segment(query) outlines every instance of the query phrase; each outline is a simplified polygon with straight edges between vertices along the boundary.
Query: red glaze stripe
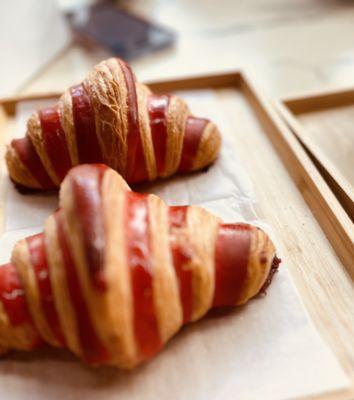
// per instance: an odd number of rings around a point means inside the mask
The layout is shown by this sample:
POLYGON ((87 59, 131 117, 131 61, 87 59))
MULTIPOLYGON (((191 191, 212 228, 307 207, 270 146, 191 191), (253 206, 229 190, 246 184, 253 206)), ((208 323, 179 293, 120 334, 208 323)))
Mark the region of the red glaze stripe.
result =
POLYGON ((246 224, 220 224, 216 243, 215 256, 215 290, 213 304, 214 307, 221 306, 230 306, 235 305, 241 294, 247 277, 247 273, 251 239, 251 227, 246 224))
POLYGON ((60 212, 54 214, 56 219, 58 239, 63 259, 63 264, 66 274, 67 285, 71 302, 76 318, 78 330, 78 334, 83 354, 83 359, 90 364, 96 364, 108 362, 110 357, 107 351, 99 339, 96 333, 90 317, 88 308, 82 292, 74 261, 67 240, 67 236, 64 231, 62 221, 62 216, 60 212))
POLYGON ((80 168, 80 175, 72 180, 72 191, 74 198, 74 205, 76 213, 81 230, 81 234, 83 239, 88 269, 93 286, 98 290, 104 290, 108 287, 105 277, 104 262, 105 237, 101 194, 101 185, 103 175, 107 168, 102 165, 93 167, 88 165, 80 168))
POLYGON ((55 337, 63 347, 65 344, 64 336, 61 328, 57 311, 54 301, 51 282, 50 279, 43 233, 26 238, 26 240, 30 256, 30 260, 37 282, 42 309, 48 324, 52 331, 55 337))
POLYGON ((190 171, 193 167, 199 146, 200 141, 204 130, 209 121, 210 120, 189 116, 186 122, 184 138, 182 151, 180 163, 178 171, 182 173, 190 171))
POLYGON ((148 199, 147 195, 139 194, 131 192, 127 192, 126 196, 126 225, 127 261, 131 275, 134 309, 134 325, 135 335, 142 359, 151 357, 161 348, 162 344, 160 340, 154 305, 153 292, 153 265, 151 261, 151 252, 149 234, 149 226, 148 199))
POLYGON ((82 84, 80 84, 70 88, 70 92, 72 100, 72 110, 76 136, 75 134, 79 160, 79 163, 102 163, 103 159, 96 132, 95 117, 90 95, 82 84))
POLYGON ((148 175, 145 162, 145 157, 141 141, 139 121, 138 104, 135 81, 134 76, 129 66, 121 60, 117 59, 123 73, 127 89, 127 112, 128 124, 127 147, 128 147, 127 154, 127 161, 125 177, 128 183, 134 183, 143 181, 148 179, 148 175))
POLYGON ((150 95, 148 99, 148 109, 150 122, 151 134, 154 150, 155 157, 157 168, 158 175, 162 175, 165 170, 166 163, 167 143, 167 112, 169 105, 170 99, 169 95, 156 96, 158 95, 150 95))
POLYGON ((32 143, 30 139, 26 135, 24 138, 12 140, 11 145, 18 155, 19 158, 35 179, 41 186, 44 189, 53 189, 56 187, 47 173, 32 143))
POLYGON ((193 273, 190 265, 192 260, 192 253, 188 243, 182 245, 174 241, 173 232, 173 228, 182 228, 186 226, 187 220, 187 214, 188 206, 175 206, 169 208, 170 238, 170 245, 172 253, 174 267, 177 275, 179 286, 180 297, 183 309, 184 324, 185 323, 189 322, 191 318, 193 306, 193 287, 192 283, 193 273))
POLYGON ((39 116, 44 144, 45 149, 51 162, 53 168, 60 181, 62 181, 70 168, 72 166, 65 136, 61 123, 59 108, 57 107, 51 107, 45 108, 39 111, 39 116))
POLYGON ((17 326, 27 324, 34 326, 27 305, 24 290, 19 278, 19 276, 16 267, 13 263, 9 263, 0 267, 0 299, 7 314, 12 326, 17 326))

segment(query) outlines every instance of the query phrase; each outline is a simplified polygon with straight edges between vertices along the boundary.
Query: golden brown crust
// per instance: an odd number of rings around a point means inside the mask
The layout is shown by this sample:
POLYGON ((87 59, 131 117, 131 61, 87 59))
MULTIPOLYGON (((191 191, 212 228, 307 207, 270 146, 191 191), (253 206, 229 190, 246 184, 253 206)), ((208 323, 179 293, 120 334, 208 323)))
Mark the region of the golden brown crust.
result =
POLYGON ((15 350, 28 351, 32 349, 35 341, 37 337, 33 329, 30 325, 26 324, 16 327, 12 326, 6 313, 1 301, 0 302, 0 356, 6 354, 10 350, 15 350))
POLYGON ((39 333, 46 342, 53 346, 58 346, 58 343, 53 334, 51 328, 48 324, 43 311, 40 301, 39 289, 37 283, 36 277, 33 270, 30 260, 30 255, 28 246, 26 240, 21 240, 16 245, 12 254, 12 262, 16 265, 26 296, 27 304, 34 323, 39 333))
POLYGON ((190 114, 187 104, 181 99, 175 96, 171 96, 167 116, 167 141, 166 164, 165 171, 162 176, 165 177, 172 175, 177 171, 180 163, 183 146, 184 133, 187 119, 190 114))
POLYGON ((140 135, 142 144, 146 167, 148 175, 148 180, 152 181, 157 178, 157 169, 150 127, 148 111, 146 105, 148 101, 148 97, 151 93, 147 86, 137 83, 138 104, 139 114, 139 119, 140 135))
POLYGON ((58 241, 56 220, 54 216, 50 216, 45 223, 45 241, 48 257, 48 261, 50 268, 50 276, 54 299, 56 308, 58 313, 59 319, 68 348, 76 355, 81 356, 82 354, 82 350, 79 341, 78 328, 72 304, 71 305, 69 290, 67 284, 66 274, 64 266, 62 253, 58 241))
POLYGON ((150 234, 152 249, 151 255, 154 268, 153 277, 153 297, 161 341, 164 343, 180 329, 183 320, 182 313, 182 309, 179 296, 177 279, 173 265, 169 244, 168 208, 162 200, 153 195, 149 195, 150 234))
POLYGON ((41 185, 37 181, 32 175, 28 169, 21 161, 17 153, 13 147, 7 145, 7 149, 5 157, 6 162, 9 173, 9 175, 13 181, 22 186, 36 189, 40 189, 41 185))
POLYGON ((193 171, 197 170, 202 169, 209 165, 211 162, 215 161, 220 151, 221 143, 221 137, 217 127, 213 122, 209 122, 204 129, 198 148, 197 154, 194 161, 193 166, 193 171))
POLYGON ((112 363, 119 365, 125 368, 130 368, 137 364, 139 358, 134 334, 133 323, 133 303, 132 294, 130 289, 131 285, 129 273, 127 266, 126 253, 120 250, 126 247, 124 229, 124 221, 121 217, 125 212, 125 191, 131 190, 122 179, 118 179, 115 173, 110 170, 105 174, 102 185, 107 242, 105 255, 106 265, 105 269, 107 280, 110 284, 106 296, 107 319, 111 322, 107 336, 110 340, 109 347, 114 357, 112 363))
POLYGON ((59 105, 59 109, 61 124, 62 125, 66 140, 68 144, 68 149, 72 165, 74 166, 79 164, 79 160, 77 147, 72 108, 72 99, 69 91, 66 91, 61 97, 58 104, 59 105))
POLYGON ((127 153, 127 135, 128 131, 127 108, 127 90, 124 79, 123 73, 116 59, 109 59, 97 65, 84 81, 84 85, 90 94, 95 115, 96 128, 96 132, 103 158, 104 163, 116 170, 120 171, 124 171, 126 167, 127 153))
POLYGON ((194 206, 188 209, 187 220, 189 239, 193 246, 194 252, 192 264, 193 276, 193 288, 194 298, 192 316, 192 320, 200 319, 211 307, 213 298, 215 283, 215 266, 214 253, 218 227, 220 220, 202 208, 194 206))
POLYGON ((27 134, 32 143, 35 148, 38 155, 48 174, 54 183, 58 186, 60 185, 60 181, 55 172, 52 165, 46 150, 45 147, 40 120, 37 111, 30 116, 30 117, 27 123, 27 134))
POLYGON ((266 280, 269 274, 275 253, 275 249, 274 245, 267 234, 259 228, 253 227, 252 231, 250 255, 248 263, 247 280, 242 295, 236 304, 242 304, 258 294, 266 280))

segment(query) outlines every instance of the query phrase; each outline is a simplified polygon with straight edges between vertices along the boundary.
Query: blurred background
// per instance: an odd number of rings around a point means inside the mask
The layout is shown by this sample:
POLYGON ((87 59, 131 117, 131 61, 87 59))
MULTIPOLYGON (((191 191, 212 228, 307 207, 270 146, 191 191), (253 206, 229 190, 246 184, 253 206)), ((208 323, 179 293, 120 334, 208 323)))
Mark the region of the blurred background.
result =
POLYGON ((94 64, 111 54, 119 54, 130 61, 140 80, 152 80, 243 68, 272 98, 310 90, 354 86, 354 1, 344 0, 138 0, 104 1, 82 0, 1 0, 0 5, 0 96, 61 90, 82 79, 94 64))

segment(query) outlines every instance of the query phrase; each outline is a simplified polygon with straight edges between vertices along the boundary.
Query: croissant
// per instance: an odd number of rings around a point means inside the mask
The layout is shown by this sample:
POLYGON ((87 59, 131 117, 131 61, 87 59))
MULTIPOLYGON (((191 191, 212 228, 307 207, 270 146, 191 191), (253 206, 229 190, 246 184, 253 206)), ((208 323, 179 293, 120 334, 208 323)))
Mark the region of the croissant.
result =
POLYGON ((212 308, 244 304, 268 285, 279 264, 273 243, 261 229, 244 223, 226 224, 202 208, 194 206, 167 206, 157 195, 134 193, 116 171, 102 165, 85 164, 72 169, 63 182, 60 192, 60 208, 46 220, 44 232, 19 241, 13 251, 11 262, 0 268, 0 349, 5 352, 11 349, 34 350, 44 343, 54 346, 67 348, 89 364, 96 365, 112 365, 123 368, 131 368, 155 355, 174 334, 186 323, 200 319, 212 308))
POLYGON ((35 189, 52 189, 58 187, 71 167, 82 163, 104 163, 119 172, 129 184, 144 181, 150 181, 160 177, 166 177, 176 173, 186 173, 204 168, 215 160, 219 152, 221 140, 219 132, 215 124, 206 119, 192 116, 185 102, 176 96, 170 95, 155 95, 143 84, 136 82, 135 77, 130 68, 123 60, 112 58, 99 63, 82 83, 67 90, 61 97, 57 105, 39 110, 29 118, 25 138, 14 139, 7 148, 6 159, 10 177, 19 187, 35 189))

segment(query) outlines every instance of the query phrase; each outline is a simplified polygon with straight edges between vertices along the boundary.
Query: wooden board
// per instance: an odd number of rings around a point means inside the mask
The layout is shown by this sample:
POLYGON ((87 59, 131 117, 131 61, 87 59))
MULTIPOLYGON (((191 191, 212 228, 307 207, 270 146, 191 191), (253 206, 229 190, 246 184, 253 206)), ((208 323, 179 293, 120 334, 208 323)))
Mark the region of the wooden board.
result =
POLYGON ((354 89, 348 90, 302 95, 282 100, 276 103, 276 107, 286 122, 307 150, 323 176, 353 221, 354 221, 354 98, 354 89))
MULTIPOLYGON (((223 75, 150 83, 150 89, 158 92, 210 88, 217 96, 220 106, 224 110, 234 137, 235 147, 247 170, 254 184, 260 206, 259 213, 273 228, 279 240, 280 252, 287 260, 287 264, 305 305, 322 336, 332 349, 350 377, 354 379, 354 347, 353 343, 354 331, 354 293, 353 284, 349 272, 353 275, 353 234, 350 220, 306 153, 291 132, 259 92, 242 73, 231 73, 223 75)), ((2 100, 2 115, 1 134, 4 141, 7 132, 11 127, 17 102, 28 98, 20 98, 2 100)), ((329 393, 327 399, 348 399, 352 397, 352 392, 343 391, 336 393, 329 393)), ((58 93, 50 94, 45 98, 57 97, 58 93)))

